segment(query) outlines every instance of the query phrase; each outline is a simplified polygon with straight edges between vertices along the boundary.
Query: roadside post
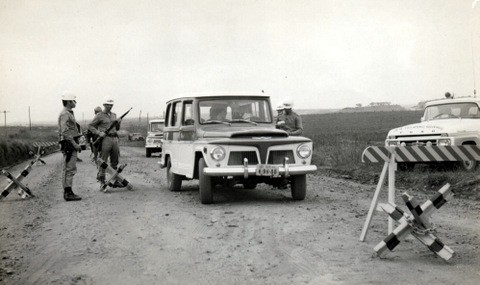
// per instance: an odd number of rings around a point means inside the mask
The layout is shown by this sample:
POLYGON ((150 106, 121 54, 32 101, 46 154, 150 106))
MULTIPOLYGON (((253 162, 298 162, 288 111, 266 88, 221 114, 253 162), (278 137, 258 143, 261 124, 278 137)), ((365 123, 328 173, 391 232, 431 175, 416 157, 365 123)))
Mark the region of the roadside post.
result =
POLYGON ((433 233, 435 229, 431 224, 429 220, 431 215, 454 196, 450 189, 450 184, 445 184, 432 199, 428 200, 420 206, 417 202, 415 198, 405 193, 401 196, 407 206, 410 214, 404 212, 394 204, 380 204, 381 209, 395 220, 401 224, 382 241, 376 245, 374 249, 378 256, 383 256, 387 249, 391 251, 409 234, 411 234, 438 256, 447 261, 454 255, 454 251, 450 248, 442 243, 433 233))
POLYGON ((108 190, 107 186, 108 187, 116 188, 115 182, 119 181, 118 182, 129 190, 133 190, 133 186, 127 180, 123 178, 120 174, 126 166, 126 164, 123 164, 118 167, 118 171, 113 168, 100 158, 98 158, 97 161, 98 166, 102 168, 107 172, 110 174, 110 179, 103 185, 102 186, 101 190, 105 192, 109 191, 108 190))
MULTIPOLYGON (((367 163, 379 163, 383 162, 384 166, 373 197, 359 240, 363 242, 365 239, 375 210, 377 206, 380 192, 385 182, 387 169, 388 171, 388 203, 395 205, 395 174, 398 162, 416 162, 420 163, 431 162, 449 162, 472 161, 480 161, 480 147, 475 145, 462 145, 458 146, 385 146, 381 147, 377 146, 370 146, 365 149, 362 154, 362 162, 367 163)), ((389 215, 388 224, 388 234, 392 234, 394 219, 389 215)))

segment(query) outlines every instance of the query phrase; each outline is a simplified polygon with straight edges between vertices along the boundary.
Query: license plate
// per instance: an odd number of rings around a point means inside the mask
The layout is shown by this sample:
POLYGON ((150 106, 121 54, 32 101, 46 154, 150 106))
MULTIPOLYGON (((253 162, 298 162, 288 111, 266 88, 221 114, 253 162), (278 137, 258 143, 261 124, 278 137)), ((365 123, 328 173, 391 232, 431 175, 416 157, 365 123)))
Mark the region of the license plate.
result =
POLYGON ((259 176, 279 176, 279 170, 278 166, 268 165, 257 165, 256 171, 256 175, 259 176))

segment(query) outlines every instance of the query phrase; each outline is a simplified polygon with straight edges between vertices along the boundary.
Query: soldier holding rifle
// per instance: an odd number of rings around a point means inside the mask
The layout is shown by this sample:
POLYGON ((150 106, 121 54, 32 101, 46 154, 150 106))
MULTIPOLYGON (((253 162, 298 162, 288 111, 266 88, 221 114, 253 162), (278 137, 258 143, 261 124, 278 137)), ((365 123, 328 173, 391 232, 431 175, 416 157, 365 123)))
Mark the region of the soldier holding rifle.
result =
MULTIPOLYGON (((94 143, 94 147, 98 147, 99 154, 103 161, 107 161, 110 156, 110 163, 112 168, 116 169, 119 162, 119 149, 117 132, 120 128, 120 124, 123 116, 118 119, 115 113, 111 112, 114 104, 114 99, 106 99, 103 104, 104 110, 95 115, 94 119, 89 125, 89 130, 99 138, 94 143)), ((105 183, 105 170, 99 166, 97 177, 97 180, 101 183, 100 190, 105 183)))
POLYGON ((76 172, 77 153, 81 151, 81 148, 77 141, 81 135, 80 127, 76 121, 73 110, 76 106, 76 96, 70 93, 65 93, 62 97, 63 108, 59 115, 58 121, 59 131, 59 141, 64 159, 64 165, 62 173, 62 185, 64 189, 64 199, 67 201, 74 201, 81 200, 81 197, 77 196, 72 190, 73 178, 76 172))

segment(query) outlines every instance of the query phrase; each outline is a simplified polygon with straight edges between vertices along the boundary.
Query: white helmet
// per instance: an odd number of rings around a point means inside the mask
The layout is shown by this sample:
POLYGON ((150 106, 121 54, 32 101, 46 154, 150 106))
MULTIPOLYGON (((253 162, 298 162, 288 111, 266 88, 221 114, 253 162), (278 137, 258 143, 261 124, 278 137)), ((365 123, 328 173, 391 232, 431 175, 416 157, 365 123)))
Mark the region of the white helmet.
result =
POLYGON ((104 100, 103 104, 107 104, 112 105, 114 104, 114 100, 112 98, 108 97, 107 96, 104 100))
POLYGON ((62 95, 62 101, 72 101, 76 100, 76 96, 71 92, 69 92, 65 91, 62 95))
POLYGON ((289 98, 285 99, 283 103, 284 109, 292 109, 293 105, 293 100, 289 98))
POLYGON ((284 105, 283 104, 279 104, 278 106, 277 104, 276 110, 279 111, 283 110, 284 109, 284 105))

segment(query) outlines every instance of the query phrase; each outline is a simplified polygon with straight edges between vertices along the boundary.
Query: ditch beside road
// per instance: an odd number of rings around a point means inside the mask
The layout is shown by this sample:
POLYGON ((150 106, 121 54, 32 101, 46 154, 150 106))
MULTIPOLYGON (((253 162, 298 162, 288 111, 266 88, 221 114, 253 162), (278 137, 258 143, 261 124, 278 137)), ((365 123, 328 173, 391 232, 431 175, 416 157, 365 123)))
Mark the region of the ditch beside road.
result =
MULTIPOLYGON (((448 262, 443 261, 414 238, 407 238, 384 258, 375 257, 373 247, 387 236, 387 215, 376 211, 365 242, 358 241, 376 185, 364 185, 345 180, 316 175, 308 176, 307 198, 303 201, 292 201, 289 190, 279 190, 263 184, 254 190, 216 188, 214 192, 215 205, 203 205, 199 202, 197 181, 184 181, 183 191, 170 193, 166 188, 165 171, 158 167, 158 157, 146 158, 144 147, 122 147, 120 162, 128 164, 122 174, 133 185, 135 190, 113 189, 108 193, 101 192, 95 179, 96 168, 89 158, 89 150, 79 155, 84 161, 77 163, 78 172, 74 179, 74 191, 84 199, 78 202, 64 202, 61 186, 62 155, 57 153, 44 157, 45 165, 36 165, 24 181, 37 197, 23 200, 14 192, 0 202, 0 284, 386 284, 477 284, 480 277, 480 202, 461 198, 454 198, 433 215, 432 221, 437 227, 437 236, 457 254, 448 262)), ((418 193, 408 190, 422 203, 433 194, 418 193)), ((8 170, 16 175, 25 167, 25 162, 8 170)), ((398 188, 396 202, 405 209, 400 196, 404 190, 398 188)), ((3 175, 0 179, 1 190, 8 184, 3 175)), ((380 195, 380 202, 386 202, 386 189, 380 195)))

